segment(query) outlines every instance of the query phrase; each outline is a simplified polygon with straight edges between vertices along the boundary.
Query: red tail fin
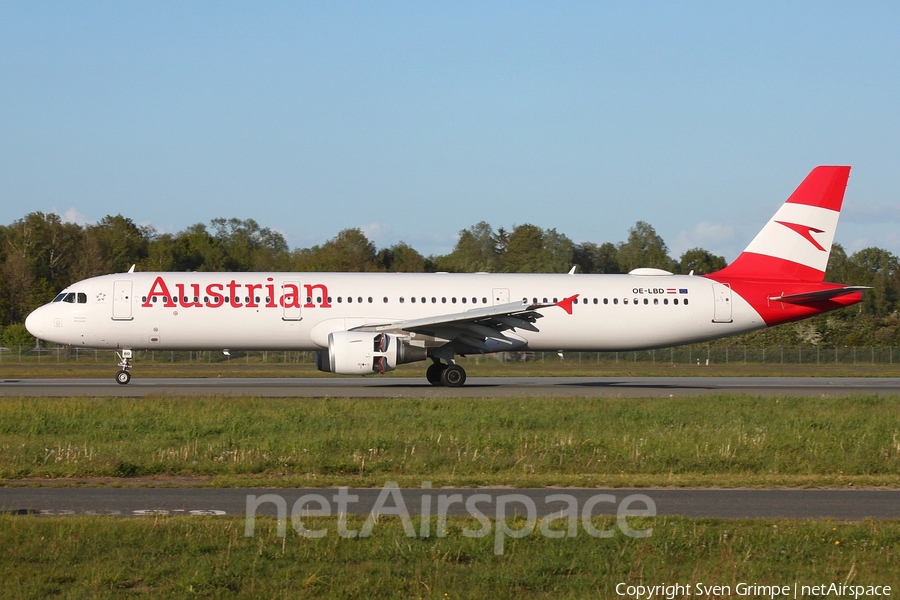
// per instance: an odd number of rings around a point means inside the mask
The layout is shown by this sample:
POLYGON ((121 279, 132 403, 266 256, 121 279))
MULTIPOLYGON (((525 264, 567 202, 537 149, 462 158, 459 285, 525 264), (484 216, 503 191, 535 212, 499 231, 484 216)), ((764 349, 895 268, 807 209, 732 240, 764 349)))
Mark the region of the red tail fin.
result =
POLYGON ((821 166, 814 168, 806 178, 759 233, 740 256, 729 266, 715 274, 715 278, 727 278, 822 282, 827 264, 851 168, 847 166, 821 166))

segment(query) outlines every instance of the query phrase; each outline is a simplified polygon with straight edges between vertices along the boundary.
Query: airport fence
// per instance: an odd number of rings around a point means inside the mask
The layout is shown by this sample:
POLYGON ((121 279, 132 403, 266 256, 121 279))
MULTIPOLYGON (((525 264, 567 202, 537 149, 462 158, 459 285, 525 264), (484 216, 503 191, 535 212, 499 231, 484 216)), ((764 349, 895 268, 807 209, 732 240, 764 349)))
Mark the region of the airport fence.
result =
MULTIPOLYGON (((607 365, 634 363, 645 365, 776 365, 892 365, 900 362, 900 347, 858 346, 827 347, 815 346, 779 346, 759 348, 743 346, 715 345, 691 345, 652 350, 619 352, 511 352, 471 358, 511 363, 540 362, 593 363, 607 365)), ((145 363, 174 364, 219 364, 314 365, 315 353, 308 351, 229 351, 228 355, 220 351, 146 351, 135 352, 135 358, 145 363)), ((85 364, 89 363, 108 364, 116 362, 115 351, 59 347, 2 347, 0 351, 0 365, 12 363, 43 363, 47 362, 85 364)))

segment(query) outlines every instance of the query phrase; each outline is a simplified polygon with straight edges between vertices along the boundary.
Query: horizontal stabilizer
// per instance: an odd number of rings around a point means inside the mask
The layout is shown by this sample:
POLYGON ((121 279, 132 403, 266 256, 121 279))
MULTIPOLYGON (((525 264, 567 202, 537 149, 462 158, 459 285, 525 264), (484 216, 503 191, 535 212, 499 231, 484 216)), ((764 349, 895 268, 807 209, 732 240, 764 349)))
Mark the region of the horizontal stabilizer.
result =
POLYGON ((847 287, 794 294, 775 296, 769 297, 769 300, 794 304, 805 304, 829 300, 833 298, 866 290, 871 289, 870 287, 862 286, 845 286, 847 287))

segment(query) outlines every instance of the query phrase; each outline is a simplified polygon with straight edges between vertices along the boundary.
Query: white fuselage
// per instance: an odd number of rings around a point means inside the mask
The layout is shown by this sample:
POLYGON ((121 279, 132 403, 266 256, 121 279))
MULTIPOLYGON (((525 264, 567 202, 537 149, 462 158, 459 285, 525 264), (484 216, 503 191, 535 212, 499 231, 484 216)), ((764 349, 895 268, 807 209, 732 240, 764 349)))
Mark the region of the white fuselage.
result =
MULTIPOLYGON (((570 315, 558 305, 540 308, 534 331, 518 328, 512 333, 525 342, 515 349, 586 351, 623 351, 671 346, 733 335, 766 327, 764 320, 746 301, 726 286, 701 276, 665 275, 449 274, 318 273, 127 273, 95 277, 70 286, 55 301, 40 308, 28 317, 28 330, 46 341, 86 348, 193 350, 320 350, 328 345, 328 334, 362 326, 451 314, 522 300, 545 305, 578 294, 570 315)), ((430 348, 446 343, 444 338, 411 334, 410 344, 430 348)))

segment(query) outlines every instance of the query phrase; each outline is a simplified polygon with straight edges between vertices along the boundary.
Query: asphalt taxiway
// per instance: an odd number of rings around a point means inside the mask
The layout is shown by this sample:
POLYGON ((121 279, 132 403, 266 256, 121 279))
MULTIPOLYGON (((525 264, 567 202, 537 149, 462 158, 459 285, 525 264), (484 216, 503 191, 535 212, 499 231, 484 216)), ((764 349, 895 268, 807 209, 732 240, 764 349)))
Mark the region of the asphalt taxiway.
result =
MULTIPOLYGON (((508 514, 528 510, 522 496, 530 499, 539 518, 566 509, 568 501, 579 507, 592 505, 591 514, 615 514, 624 503, 632 510, 652 509, 656 515, 733 519, 738 518, 829 518, 846 521, 868 519, 900 519, 900 490, 808 490, 625 488, 552 488, 530 489, 493 488, 407 488, 398 491, 404 507, 410 515, 420 514, 424 496, 431 497, 427 504, 432 515, 443 502, 448 515, 473 514, 466 501, 476 495, 482 512, 489 515, 501 501, 508 506, 508 514)), ((334 507, 339 506, 339 488, 282 489, 158 488, 88 488, 0 487, 0 512, 16 514, 149 516, 154 515, 244 515, 249 513, 277 516, 279 504, 289 513, 302 497, 318 496, 334 507)), ((382 494, 381 506, 389 510, 401 505, 396 493, 385 488, 346 488, 342 511, 351 514, 370 514, 382 494)), ((322 504, 312 504, 317 510, 322 504)))
POLYGON ((463 388, 434 387, 421 378, 384 377, 378 378, 142 378, 137 373, 129 384, 121 385, 110 379, 7 379, 0 381, 0 396, 62 396, 139 397, 159 395, 182 396, 206 395, 315 398, 330 397, 402 397, 419 398, 452 397, 566 396, 593 397, 666 397, 731 393, 760 395, 843 396, 861 394, 900 395, 900 378, 737 377, 471 377, 463 388))

